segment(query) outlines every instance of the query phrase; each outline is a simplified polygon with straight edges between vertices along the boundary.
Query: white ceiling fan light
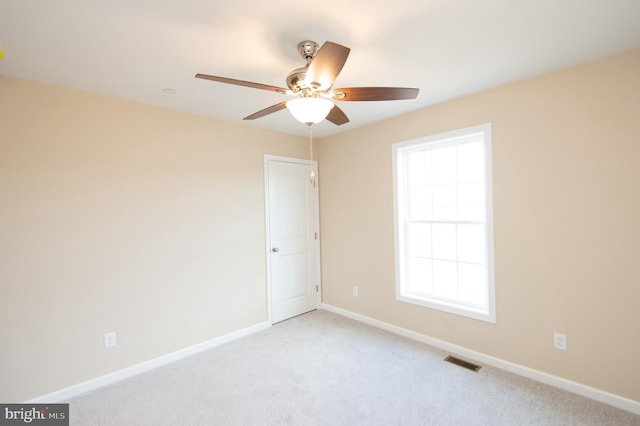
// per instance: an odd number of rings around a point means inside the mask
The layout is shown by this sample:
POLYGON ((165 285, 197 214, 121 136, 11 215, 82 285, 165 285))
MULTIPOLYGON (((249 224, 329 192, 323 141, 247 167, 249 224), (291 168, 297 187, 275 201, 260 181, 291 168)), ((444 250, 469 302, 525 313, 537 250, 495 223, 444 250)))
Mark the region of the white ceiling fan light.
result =
POLYGON ((295 119, 307 125, 316 124, 325 119, 335 105, 331 100, 318 97, 299 97, 286 102, 286 107, 295 119))

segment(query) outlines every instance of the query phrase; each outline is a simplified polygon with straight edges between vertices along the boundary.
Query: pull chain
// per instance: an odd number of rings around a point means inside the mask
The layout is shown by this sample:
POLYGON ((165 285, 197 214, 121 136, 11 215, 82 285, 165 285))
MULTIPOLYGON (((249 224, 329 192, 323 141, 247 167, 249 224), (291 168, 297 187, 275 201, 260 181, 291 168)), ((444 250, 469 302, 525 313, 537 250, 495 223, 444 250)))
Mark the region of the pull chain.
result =
POLYGON ((312 180, 315 176, 315 174, 313 168, 313 150, 312 129, 312 124, 308 124, 309 134, 309 141, 310 171, 310 176, 312 180))

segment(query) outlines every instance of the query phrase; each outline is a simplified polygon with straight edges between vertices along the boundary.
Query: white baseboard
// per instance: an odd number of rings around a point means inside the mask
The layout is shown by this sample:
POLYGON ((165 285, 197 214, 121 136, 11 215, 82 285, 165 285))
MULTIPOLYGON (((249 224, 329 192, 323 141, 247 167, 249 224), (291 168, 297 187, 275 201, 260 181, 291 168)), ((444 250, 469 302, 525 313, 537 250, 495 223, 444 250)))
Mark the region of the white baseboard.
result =
POLYGON ((28 403, 50 403, 63 402, 80 394, 97 389, 159 367, 209 349, 254 333, 267 329, 272 325, 268 322, 263 322, 207 341, 187 347, 177 351, 110 373, 106 375, 41 396, 25 402, 28 403))
POLYGON ((456 345, 387 323, 331 305, 322 303, 322 309, 365 323, 392 333, 406 337, 438 348, 470 360, 486 364, 571 392, 636 414, 640 414, 640 402, 636 401, 588 386, 501 359, 456 345))

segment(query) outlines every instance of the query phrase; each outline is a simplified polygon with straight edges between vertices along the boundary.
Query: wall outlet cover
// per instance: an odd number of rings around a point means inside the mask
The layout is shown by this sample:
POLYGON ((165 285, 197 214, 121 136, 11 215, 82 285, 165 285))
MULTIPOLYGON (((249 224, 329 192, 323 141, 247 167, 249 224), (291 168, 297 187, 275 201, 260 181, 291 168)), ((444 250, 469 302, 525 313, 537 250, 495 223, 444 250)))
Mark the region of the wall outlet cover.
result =
POLYGON ((109 332, 104 334, 104 348, 108 348, 112 347, 116 345, 116 333, 114 332, 109 332))
POLYGON ((561 350, 567 350, 567 336, 564 334, 558 333, 554 333, 554 348, 561 350))

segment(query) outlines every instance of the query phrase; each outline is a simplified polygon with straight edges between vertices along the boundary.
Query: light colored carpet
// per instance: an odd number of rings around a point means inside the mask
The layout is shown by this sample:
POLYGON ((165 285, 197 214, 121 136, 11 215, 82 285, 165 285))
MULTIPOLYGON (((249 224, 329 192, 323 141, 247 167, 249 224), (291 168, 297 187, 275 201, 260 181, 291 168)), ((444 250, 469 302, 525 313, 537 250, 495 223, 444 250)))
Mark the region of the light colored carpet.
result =
POLYGON ((443 361, 445 352, 325 311, 315 311, 275 325, 267 330, 223 345, 141 375, 77 397, 69 401, 71 425, 424 425, 640 425, 640 416, 497 369, 485 366, 475 373, 443 361))

